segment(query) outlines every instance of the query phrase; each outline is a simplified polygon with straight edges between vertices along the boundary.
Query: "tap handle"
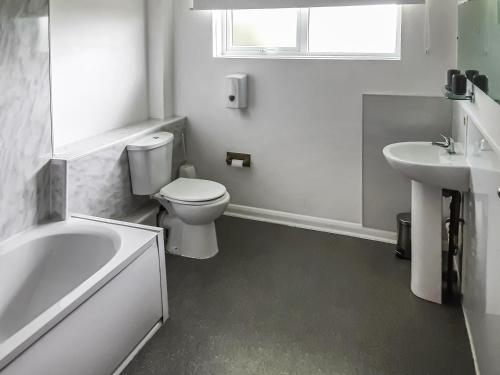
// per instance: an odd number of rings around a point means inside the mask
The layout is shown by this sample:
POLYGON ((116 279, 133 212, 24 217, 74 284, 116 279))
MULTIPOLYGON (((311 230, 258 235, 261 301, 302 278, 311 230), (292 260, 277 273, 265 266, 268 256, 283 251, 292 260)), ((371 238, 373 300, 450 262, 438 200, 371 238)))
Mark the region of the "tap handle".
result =
POLYGON ((441 134, 440 134, 443 139, 446 143, 449 143, 450 142, 450 138, 445 135, 441 134))
POLYGON ((436 145, 441 147, 445 147, 445 148, 450 146, 451 142, 452 139, 442 134, 441 135, 443 141, 436 141, 432 142, 432 145, 436 145))

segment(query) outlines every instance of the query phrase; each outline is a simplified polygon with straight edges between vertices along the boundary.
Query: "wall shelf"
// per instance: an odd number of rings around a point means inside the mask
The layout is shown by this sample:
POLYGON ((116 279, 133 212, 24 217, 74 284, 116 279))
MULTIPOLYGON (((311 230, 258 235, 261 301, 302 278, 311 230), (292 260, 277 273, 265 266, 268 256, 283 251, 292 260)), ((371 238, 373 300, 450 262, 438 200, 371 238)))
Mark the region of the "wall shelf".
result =
POLYGON ((443 89, 443 95, 450 100, 461 101, 470 100, 468 101, 474 102, 474 93, 475 92, 471 91, 467 94, 463 95, 459 95, 455 94, 448 90, 447 86, 446 85, 443 89))

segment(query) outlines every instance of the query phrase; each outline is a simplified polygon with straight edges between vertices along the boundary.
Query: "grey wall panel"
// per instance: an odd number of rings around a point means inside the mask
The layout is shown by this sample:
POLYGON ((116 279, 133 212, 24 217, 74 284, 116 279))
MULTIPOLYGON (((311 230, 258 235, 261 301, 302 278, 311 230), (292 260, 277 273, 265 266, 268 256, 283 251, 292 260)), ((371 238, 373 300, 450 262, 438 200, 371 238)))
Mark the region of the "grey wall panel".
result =
POLYGON ((441 133, 451 135, 452 113, 452 103, 446 99, 439 97, 387 95, 363 95, 363 225, 367 227, 391 231, 396 231, 396 221, 395 216, 400 212, 410 211, 411 187, 410 181, 394 170, 388 165, 382 153, 382 149, 388 144, 407 141, 429 141, 437 139, 441 133))

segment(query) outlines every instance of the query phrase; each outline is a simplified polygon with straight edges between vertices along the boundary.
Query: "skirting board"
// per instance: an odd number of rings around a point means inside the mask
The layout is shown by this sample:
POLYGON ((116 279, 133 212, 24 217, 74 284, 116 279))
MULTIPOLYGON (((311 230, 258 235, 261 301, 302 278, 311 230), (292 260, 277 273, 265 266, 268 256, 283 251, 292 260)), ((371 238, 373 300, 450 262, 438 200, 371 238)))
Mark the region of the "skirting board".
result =
POLYGON ((476 348, 472 334, 471 327, 469 321, 468 315, 462 303, 462 310, 464 317, 467 332, 470 344, 476 374, 474 375, 481 375, 477 355, 476 348))
POLYGON ((277 224, 317 231, 330 233, 365 239, 392 244, 396 244, 396 233, 392 232, 368 228, 366 228, 359 224, 315 217, 259 208, 233 204, 230 204, 224 215, 234 217, 277 224))

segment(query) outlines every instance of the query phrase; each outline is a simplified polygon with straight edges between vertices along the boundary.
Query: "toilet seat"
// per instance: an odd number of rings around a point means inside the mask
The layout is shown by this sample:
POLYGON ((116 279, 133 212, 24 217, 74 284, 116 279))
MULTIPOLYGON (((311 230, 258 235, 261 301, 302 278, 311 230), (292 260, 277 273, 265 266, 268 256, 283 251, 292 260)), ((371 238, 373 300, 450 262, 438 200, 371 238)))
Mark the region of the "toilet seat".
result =
POLYGON ((160 190, 160 195, 164 198, 175 203, 193 205, 204 205, 209 204, 227 195, 227 191, 224 185, 213 181, 199 179, 179 178, 168 184, 160 190))
POLYGON ((229 193, 227 192, 221 197, 217 198, 213 200, 205 201, 193 202, 189 202, 177 200, 170 198, 166 198, 162 196, 162 198, 163 198, 172 203, 175 203, 180 205, 189 206, 207 206, 212 204, 216 204, 229 198, 229 193))

